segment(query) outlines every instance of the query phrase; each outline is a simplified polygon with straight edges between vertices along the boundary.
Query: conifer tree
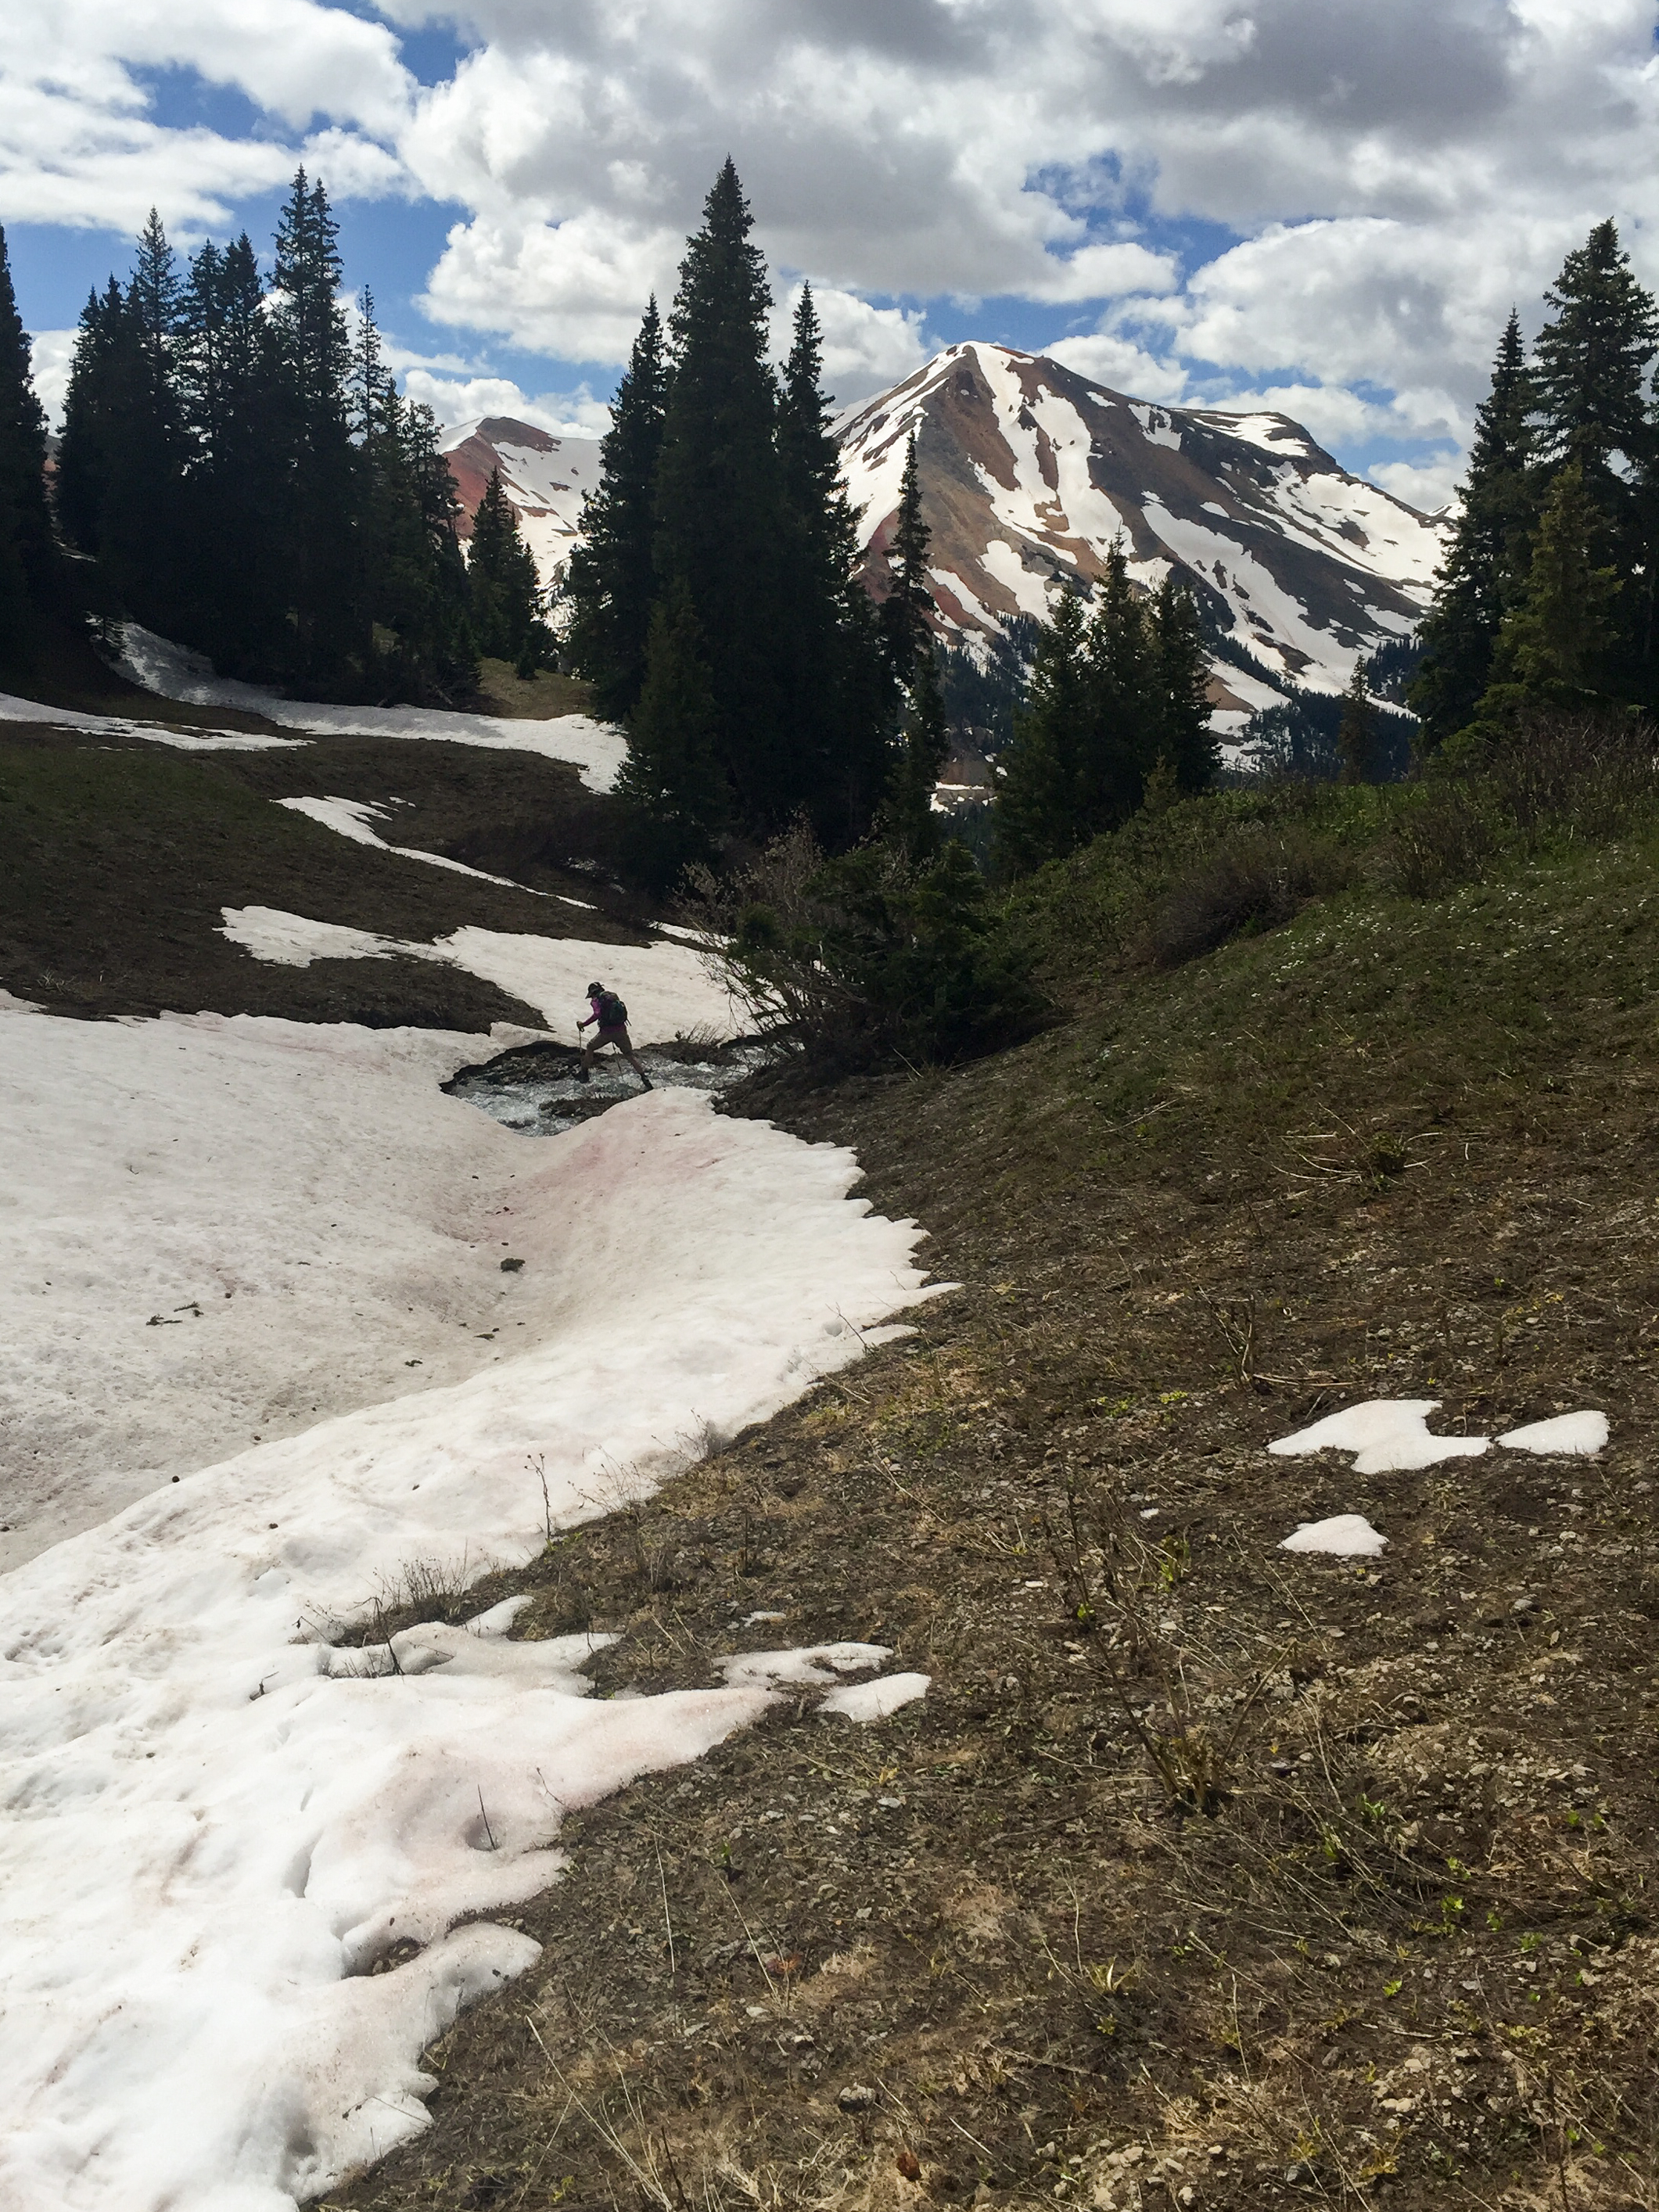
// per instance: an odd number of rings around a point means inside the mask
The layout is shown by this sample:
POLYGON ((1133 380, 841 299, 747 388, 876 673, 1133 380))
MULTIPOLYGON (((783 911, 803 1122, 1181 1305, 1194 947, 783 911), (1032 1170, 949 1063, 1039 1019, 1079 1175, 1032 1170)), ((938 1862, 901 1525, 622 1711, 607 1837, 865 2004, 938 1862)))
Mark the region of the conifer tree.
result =
POLYGON ((1527 366, 1518 315, 1512 308, 1495 361, 1490 392, 1479 409, 1461 508, 1431 607, 1419 632, 1425 657, 1409 691, 1409 703, 1421 719, 1420 746, 1430 752, 1470 720, 1491 678, 1492 657, 1503 618, 1524 594, 1530 563, 1530 535, 1536 518, 1534 382, 1527 366))
POLYGON ((927 558, 932 532, 923 519, 915 436, 913 430, 908 440, 898 507, 887 555, 891 583, 880 611, 883 635, 894 681, 901 687, 908 685, 917 660, 931 647, 932 630, 929 619, 936 607, 928 581, 927 558))
POLYGON ((661 449, 667 384, 661 321, 653 295, 613 404, 611 426, 600 444, 601 482, 584 504, 582 544, 571 557, 562 596, 571 613, 564 643, 572 666, 592 684, 596 711, 605 719, 623 719, 634 709, 643 682, 652 611, 659 590, 656 564, 656 477, 661 449))
POLYGON ((1087 705, 1078 736, 1079 771, 1074 799, 1079 838, 1121 823, 1139 808, 1146 775, 1160 746, 1160 665, 1146 602, 1135 592, 1128 574, 1127 551, 1121 534, 1110 546, 1085 641, 1087 705))
POLYGON ((886 836, 916 865, 931 860, 939 854, 943 839, 940 818, 932 804, 939 776, 950 757, 950 742, 935 655, 930 645, 915 662, 907 695, 884 823, 886 836))
POLYGON ((91 293, 80 318, 67 386, 58 469, 58 497, 60 521, 72 542, 89 556, 101 552, 104 517, 108 501, 128 385, 129 327, 125 295, 119 282, 112 275, 102 295, 91 293))
POLYGON ((1073 848, 1084 834, 1077 802, 1082 768, 1081 741, 1091 714, 1091 684, 1082 602, 1073 591, 1064 592, 1052 622, 1041 631, 1036 648, 1024 712, 1016 715, 1013 739, 1000 758, 1003 774, 994 806, 994 853, 999 870, 1010 874, 1022 873, 1073 848))
POLYGON ((1200 793, 1212 785, 1220 769, 1219 746, 1211 726, 1210 672, 1197 603, 1185 574, 1172 568, 1166 573, 1153 605, 1152 625, 1158 699, 1152 728, 1152 771, 1158 761, 1167 761, 1180 793, 1200 793))
POLYGON ((183 442, 179 412, 176 367, 180 293, 176 262, 154 209, 139 236, 133 276, 125 290, 112 279, 102 301, 83 315, 65 412, 66 520, 73 535, 97 552, 112 584, 133 614, 155 627, 165 626, 177 600, 183 544, 183 442))
POLYGON ((276 352, 253 247, 245 232, 222 252, 207 240, 189 264, 180 309, 178 353, 180 418, 185 452, 185 522, 188 580, 181 589, 175 634, 210 653, 221 670, 255 677, 274 673, 281 659, 279 617, 282 596, 277 538, 283 509, 282 422, 276 352))
POLYGON ((1556 315, 1540 331, 1534 350, 1535 398, 1544 424, 1543 453, 1547 462, 1577 465, 1588 494, 1600 504, 1609 494, 1613 456, 1638 466, 1648 457, 1653 433, 1645 387, 1646 374, 1659 350, 1659 311, 1651 295, 1634 277, 1612 220, 1594 228, 1583 246, 1569 253, 1554 285, 1544 295, 1556 315))
POLYGON ((1337 744, 1342 762, 1340 779, 1344 784, 1355 785, 1373 781, 1376 715, 1368 689, 1364 659, 1357 657, 1344 696, 1337 744))
POLYGON ((481 653, 532 667, 545 656, 550 641, 542 620, 543 593, 533 559, 520 534, 516 510, 507 495, 498 468, 493 470, 474 518, 468 560, 473 632, 481 653))
POLYGON ((1504 620, 1495 659, 1495 681, 1480 704, 1480 721, 1491 728, 1523 706, 1585 706, 1605 696, 1607 665, 1617 642, 1615 615, 1620 592, 1620 576, 1601 557, 1607 534, 1605 517, 1589 493, 1578 463, 1570 462, 1558 471, 1539 525, 1525 599, 1504 620))
POLYGON ((673 363, 657 475, 657 570, 665 596, 684 586, 696 611, 714 697, 718 746, 746 822, 756 830, 779 829, 811 799, 811 763, 802 760, 786 714, 792 623, 781 586, 779 550, 786 531, 782 474, 775 442, 776 384, 765 352, 770 296, 762 254, 749 240, 753 219, 729 157, 707 198, 702 228, 689 240, 671 319, 673 363))
POLYGON ((343 275, 335 222, 321 181, 313 184, 302 167, 297 171, 276 232, 270 318, 281 362, 289 501, 284 551, 285 593, 294 635, 295 674, 313 684, 341 669, 367 641, 353 587, 356 477, 347 389, 352 356, 347 325, 338 297, 343 275))
POLYGON ((670 602, 659 602, 653 612, 644 684, 628 730, 628 752, 614 788, 629 817, 625 860, 635 878, 659 894, 670 889, 689 864, 710 860, 727 814, 727 795, 716 751, 718 709, 690 592, 681 585, 670 602))
POLYGON ((18 314, 3 229, 0 229, 0 655, 15 665, 27 665, 31 654, 35 612, 47 589, 51 572, 52 543, 45 486, 46 417, 33 386, 30 343, 18 314))
POLYGON ((786 665, 786 712, 799 746, 818 835, 830 848, 853 843, 867 830, 892 769, 886 726, 893 704, 872 602, 854 574, 858 549, 857 521, 842 478, 840 453, 822 382, 822 336, 810 285, 804 285, 793 317, 791 349, 781 374, 776 435, 788 535, 780 557, 787 564, 792 648, 786 665))

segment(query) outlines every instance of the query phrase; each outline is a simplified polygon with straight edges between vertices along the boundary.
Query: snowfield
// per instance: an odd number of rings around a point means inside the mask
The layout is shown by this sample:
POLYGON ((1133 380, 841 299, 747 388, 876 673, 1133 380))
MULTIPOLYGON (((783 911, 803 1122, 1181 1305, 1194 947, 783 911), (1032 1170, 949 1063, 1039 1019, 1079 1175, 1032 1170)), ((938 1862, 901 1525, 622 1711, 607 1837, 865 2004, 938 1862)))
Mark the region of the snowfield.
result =
POLYGON ((575 765, 583 783, 596 792, 610 791, 626 754, 623 732, 580 714, 538 720, 407 707, 354 707, 289 699, 262 688, 215 675, 207 659, 129 622, 124 625, 117 665, 130 682, 160 696, 193 704, 232 707, 290 728, 321 735, 358 735, 447 741, 490 750, 523 751, 575 765))
MULTIPOLYGON (((544 1537, 543 1474, 556 1527, 648 1491, 717 1436, 775 1412, 928 1291, 913 1259, 919 1231, 848 1202, 854 1157, 712 1112, 698 1093, 658 1091, 563 1137, 530 1146, 437 1086, 485 1040, 215 1017, 92 1024, 0 1003, 7 1188, 0 1224, 9 1424, 28 1437, 24 1541, 144 1488, 149 1495, 14 1568, 0 1586, 0 1972, 4 1976, 0 2203, 14 2212, 284 2212, 425 2124, 419 2054, 465 2002, 525 1969, 535 1944, 475 1916, 526 1899, 558 1875, 561 1817, 642 1773, 691 1759, 766 1708, 771 1680, 594 1703, 579 1671, 589 1641, 506 1642, 509 1604, 459 1630, 409 1630, 391 1657, 327 1640, 421 1562, 468 1568, 532 1554, 544 1537), (390 1972, 367 1971, 406 1936, 422 1948, 390 1972)), ((830 1709, 871 1720, 926 1684, 900 1676, 884 1691, 830 1709)), ((879 1660, 838 1650, 824 1681, 879 1660)))
POLYGON ((722 1039, 743 1031, 748 1017, 709 974, 700 954, 680 941, 629 946, 465 927, 433 943, 385 938, 368 932, 256 906, 224 911, 223 934, 258 958, 281 964, 304 966, 319 958, 380 958, 401 955, 457 965, 542 1011, 550 1026, 574 1037, 575 1023, 588 1014, 586 984, 597 980, 622 997, 629 1010, 630 1035, 634 1043, 665 1042, 694 1030, 711 1030, 722 1039))

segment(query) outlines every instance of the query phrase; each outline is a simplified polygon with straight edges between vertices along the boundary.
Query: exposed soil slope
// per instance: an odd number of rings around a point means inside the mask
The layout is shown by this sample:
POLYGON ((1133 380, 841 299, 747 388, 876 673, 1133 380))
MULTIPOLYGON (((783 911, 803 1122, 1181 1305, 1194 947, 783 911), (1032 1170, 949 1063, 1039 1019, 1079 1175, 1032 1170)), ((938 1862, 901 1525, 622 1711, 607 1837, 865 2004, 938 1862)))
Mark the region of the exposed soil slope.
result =
POLYGON ((54 1012, 97 1016, 210 1011, 479 1030, 501 1019, 543 1025, 537 1011, 464 971, 410 958, 315 962, 303 969, 262 964, 221 934, 224 908, 260 904, 388 936, 430 940, 465 925, 635 945, 647 940, 603 872, 609 838, 609 803, 582 788, 574 769, 533 756, 436 744, 336 737, 267 752, 184 757, 148 742, 6 724, 0 743, 0 985, 54 1012), (388 843, 425 849, 531 887, 516 890, 359 843, 274 801, 289 795, 395 802, 376 825, 388 843))
POLYGON ((1656 1165, 1650 982, 1659 943, 1649 851, 1557 854, 1431 906, 1356 892, 1167 976, 1090 966, 1099 916, 1080 896, 1063 969, 1068 1024, 997 1061, 753 1105, 859 1147, 872 1202, 929 1225, 935 1266, 964 1287, 927 1309, 923 1327, 704 1462, 645 1510, 577 1532, 458 1607, 520 1586, 538 1594, 515 1633, 596 1623, 623 1632, 594 1669, 605 1692, 709 1680, 714 1654, 856 1636, 934 1677, 925 1701, 867 1730, 780 1707, 769 1726, 568 1822, 568 1877, 518 1917, 545 1951, 506 1996, 465 2017, 431 2054, 433 2131, 331 2201, 343 2207, 1092 2204, 1650 2205, 1653 2201, 1654 1756, 1656 1165), (1593 1462, 1493 1452, 1410 1474, 1356 1476, 1344 1455, 1276 1460, 1265 1444, 1335 1407, 1383 1395, 1443 1400, 1436 1427, 1483 1435, 1577 1406, 1606 1409, 1613 1442, 1593 1462), (1288 1555, 1276 1547, 1300 1522, 1363 1512, 1390 1540, 1376 1561, 1288 1555))

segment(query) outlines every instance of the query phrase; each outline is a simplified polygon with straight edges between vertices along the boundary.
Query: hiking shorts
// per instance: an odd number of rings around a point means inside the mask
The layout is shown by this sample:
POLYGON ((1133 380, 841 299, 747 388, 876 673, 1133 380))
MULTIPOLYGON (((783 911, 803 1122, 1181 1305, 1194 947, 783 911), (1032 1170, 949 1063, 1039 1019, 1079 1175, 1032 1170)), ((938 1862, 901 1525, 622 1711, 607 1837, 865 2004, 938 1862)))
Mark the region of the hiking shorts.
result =
POLYGON ((629 1042, 626 1026, 620 1026, 601 1027, 597 1031, 594 1042, 596 1046, 609 1042, 618 1043, 625 1046, 629 1042))

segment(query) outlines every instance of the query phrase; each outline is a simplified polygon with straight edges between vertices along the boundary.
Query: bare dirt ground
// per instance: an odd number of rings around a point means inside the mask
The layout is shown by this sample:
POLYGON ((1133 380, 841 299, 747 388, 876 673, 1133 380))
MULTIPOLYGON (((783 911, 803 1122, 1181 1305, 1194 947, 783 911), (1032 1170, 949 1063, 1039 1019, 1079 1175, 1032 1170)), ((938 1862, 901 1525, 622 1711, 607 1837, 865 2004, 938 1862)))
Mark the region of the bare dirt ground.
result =
POLYGON ((457 1618, 514 1589, 537 1595, 514 1632, 621 1632, 592 1669, 601 1695, 709 1680, 715 1654, 849 1638, 877 1641, 933 1679, 926 1699, 866 1729, 790 1704, 690 1770, 653 1778, 568 1821, 568 1876, 514 1919, 545 1946, 537 1967, 434 2048, 432 2130, 328 2201, 362 2212, 419 2208, 1091 2205, 1099 2211, 1306 2203, 1575 2209, 1659 2204, 1652 1791, 1659 1571, 1654 1513, 1656 1205, 1650 854, 1617 849, 1528 867, 1431 906, 1355 896, 1169 976, 1124 974, 1074 947, 1062 989, 1068 1020, 1023 1049, 964 1069, 750 1095, 748 1109, 857 1146, 875 1206, 924 1221, 937 1273, 963 1287, 921 1310, 919 1327, 690 1471, 647 1506, 556 1539, 537 1563, 453 1597, 457 1618), (1415 1473, 1358 1477, 1343 1455, 1274 1459, 1265 1445, 1329 1410, 1376 1395, 1441 1399, 1437 1429, 1483 1435, 1582 1406, 1607 1411, 1613 1440, 1594 1461, 1490 1452, 1415 1473), (1352 1510, 1389 1537, 1380 1559, 1341 1562, 1277 1549, 1297 1523, 1352 1510))

